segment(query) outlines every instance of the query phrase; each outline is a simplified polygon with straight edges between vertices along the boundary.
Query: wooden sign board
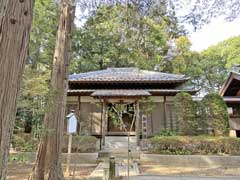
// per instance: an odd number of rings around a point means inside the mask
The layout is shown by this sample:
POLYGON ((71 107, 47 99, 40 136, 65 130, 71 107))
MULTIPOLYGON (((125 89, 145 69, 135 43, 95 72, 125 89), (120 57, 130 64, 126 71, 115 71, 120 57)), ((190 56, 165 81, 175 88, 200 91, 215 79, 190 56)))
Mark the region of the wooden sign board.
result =
POLYGON ((68 120, 68 124, 67 128, 68 126, 67 130, 69 134, 73 134, 77 132, 77 119, 75 114, 73 113, 71 113, 67 116, 68 120))
POLYGON ((232 115, 233 114, 233 110, 232 107, 228 107, 227 110, 229 115, 232 115))

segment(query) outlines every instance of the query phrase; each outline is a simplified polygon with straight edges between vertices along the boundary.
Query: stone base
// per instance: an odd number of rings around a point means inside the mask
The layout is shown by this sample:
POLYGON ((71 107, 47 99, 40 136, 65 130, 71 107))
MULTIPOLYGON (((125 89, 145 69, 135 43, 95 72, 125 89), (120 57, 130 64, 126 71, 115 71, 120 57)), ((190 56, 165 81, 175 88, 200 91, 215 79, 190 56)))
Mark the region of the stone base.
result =
POLYGON ((164 167, 182 167, 201 168, 205 167, 210 168, 218 168, 220 167, 224 169, 225 168, 230 168, 239 167, 240 163, 240 156, 228 156, 208 155, 171 155, 151 154, 145 154, 141 153, 140 156, 140 162, 143 163, 154 163, 160 165, 164 167))
MULTIPOLYGON (((126 149, 127 151, 128 145, 128 137, 126 136, 106 136, 105 139, 105 144, 104 148, 105 150, 109 150, 126 149)), ((130 149, 136 149, 136 145, 137 143, 136 136, 130 136, 129 141, 129 145, 130 149)))

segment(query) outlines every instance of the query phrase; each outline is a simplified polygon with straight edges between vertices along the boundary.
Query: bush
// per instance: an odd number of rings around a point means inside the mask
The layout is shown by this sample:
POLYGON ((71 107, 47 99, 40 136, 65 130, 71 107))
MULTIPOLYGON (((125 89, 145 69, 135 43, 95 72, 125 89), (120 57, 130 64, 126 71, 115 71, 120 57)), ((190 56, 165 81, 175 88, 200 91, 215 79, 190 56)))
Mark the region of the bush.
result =
POLYGON ((240 139, 230 137, 226 137, 204 136, 191 136, 193 137, 187 136, 156 136, 150 139, 149 138, 150 144, 149 152, 154 153, 164 154, 179 155, 190 155, 199 154, 203 155, 214 154, 223 154, 236 155, 240 155, 240 139))
POLYGON ((173 130, 165 129, 167 130, 162 130, 157 134, 155 135, 158 136, 176 136, 177 134, 177 132, 173 130))
MULTIPOLYGON (((36 152, 37 150, 38 145, 39 141, 38 139, 33 138, 31 134, 23 133, 19 134, 14 134, 12 137, 12 138, 11 142, 16 151, 21 152, 36 152)), ((76 135, 78 136, 73 136, 72 143, 72 152, 93 152, 97 151, 97 138, 93 136, 82 136, 76 135)), ((62 149, 63 152, 67 152, 68 148, 68 136, 66 135, 64 135, 62 149)))
POLYGON ((213 93, 212 93, 207 95, 203 98, 202 102, 204 109, 203 114, 204 112, 203 117, 207 123, 209 127, 213 128, 215 136, 216 135, 228 135, 229 129, 229 121, 228 117, 227 106, 220 95, 213 93))
MULTIPOLYGON (((96 137, 92 136, 85 136, 75 135, 77 136, 73 136, 72 143, 72 147, 71 151, 74 153, 79 152, 96 152, 98 147, 97 148, 97 143, 98 139, 96 137)), ((62 151, 65 153, 68 151, 68 135, 64 135, 64 138, 62 151)))
POLYGON ((32 152, 36 151, 38 146, 39 140, 34 138, 32 138, 32 135, 27 133, 21 133, 19 134, 15 134, 12 136, 11 143, 15 149, 16 151, 23 152, 32 152))
POLYGON ((9 161, 12 162, 13 161, 18 162, 25 163, 29 160, 29 156, 28 158, 27 154, 21 153, 20 154, 16 154, 10 155, 9 161))
POLYGON ((175 97, 174 102, 174 106, 176 111, 176 115, 178 126, 178 128, 179 134, 184 135, 195 135, 197 134, 198 124, 196 116, 196 105, 193 101, 191 95, 187 93, 178 93, 175 97))

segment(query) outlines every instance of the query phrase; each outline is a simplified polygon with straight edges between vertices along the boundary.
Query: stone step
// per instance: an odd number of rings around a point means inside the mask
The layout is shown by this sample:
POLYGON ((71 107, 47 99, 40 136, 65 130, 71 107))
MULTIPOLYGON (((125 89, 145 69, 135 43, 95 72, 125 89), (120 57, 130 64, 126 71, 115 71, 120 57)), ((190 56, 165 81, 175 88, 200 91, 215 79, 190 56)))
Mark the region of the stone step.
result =
MULTIPOLYGON (((126 136, 106 136, 105 139, 105 147, 103 148, 108 149, 115 149, 124 148, 128 148, 128 137, 126 136)), ((129 145, 130 149, 136 149, 136 138, 135 136, 131 136, 129 139, 129 145)))
MULTIPOLYGON (((127 159, 128 157, 128 152, 127 147, 126 149, 122 149, 108 150, 103 150, 98 153, 98 160, 104 159, 108 158, 112 156, 116 158, 117 159, 127 159)), ((129 154, 130 159, 140 159, 140 151, 133 149, 135 150, 131 150, 131 152, 129 154)))
MULTIPOLYGON (((114 141, 112 142, 116 141, 120 141, 127 142, 128 138, 127 136, 106 136, 105 139, 109 141, 114 141)), ((129 137, 130 141, 131 142, 136 142, 136 136, 131 136, 129 137)))

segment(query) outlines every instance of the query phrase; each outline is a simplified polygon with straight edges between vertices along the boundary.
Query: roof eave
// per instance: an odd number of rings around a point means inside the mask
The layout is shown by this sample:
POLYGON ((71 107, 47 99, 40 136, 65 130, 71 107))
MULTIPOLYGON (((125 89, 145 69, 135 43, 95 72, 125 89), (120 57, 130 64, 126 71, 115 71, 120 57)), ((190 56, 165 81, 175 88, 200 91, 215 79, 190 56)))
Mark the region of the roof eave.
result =
POLYGON ((106 81, 90 80, 92 81, 86 80, 87 81, 83 80, 69 80, 69 83, 84 84, 92 84, 96 83, 98 84, 102 83, 100 84, 111 83, 115 84, 118 83, 145 83, 149 84, 153 83, 153 84, 157 83, 162 84, 168 84, 179 83, 183 83, 189 80, 187 77, 186 79, 176 80, 143 80, 145 81, 141 80, 142 81, 136 80, 137 81, 131 80, 132 81, 128 80, 124 81, 126 80, 106 81))

